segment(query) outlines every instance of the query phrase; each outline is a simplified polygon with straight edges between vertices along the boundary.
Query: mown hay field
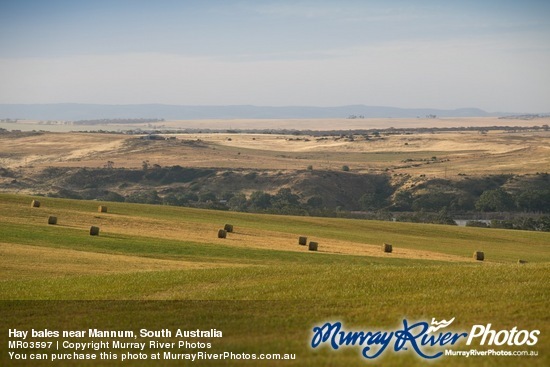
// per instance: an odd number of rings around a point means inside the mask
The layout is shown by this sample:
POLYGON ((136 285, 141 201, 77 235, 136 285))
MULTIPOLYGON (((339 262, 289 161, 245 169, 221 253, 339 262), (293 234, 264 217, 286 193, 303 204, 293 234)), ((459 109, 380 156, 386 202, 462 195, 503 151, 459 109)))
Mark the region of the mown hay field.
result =
MULTIPOLYGON (((32 197, 0 193, 0 294, 4 328, 31 325, 55 328, 94 327, 101 323, 105 328, 144 327, 216 327, 228 334, 222 343, 225 349, 240 351, 297 353, 298 359, 284 364, 290 366, 361 366, 366 364, 357 347, 335 352, 327 349, 311 350, 308 344, 312 327, 328 320, 339 320, 348 325, 368 329, 398 327, 402 320, 456 319, 454 327, 468 329, 474 324, 492 324, 494 329, 538 329, 542 333, 536 348, 540 356, 529 360, 529 365, 548 366, 550 347, 549 285, 550 265, 550 233, 544 233, 433 225, 321 218, 261 215, 158 206, 42 198, 40 208, 31 208, 32 197), (309 251, 298 243, 299 235, 319 243, 319 251, 309 251), (235 228, 225 239, 219 239, 216 232, 230 222, 235 228), (484 251, 485 261, 474 261, 472 252, 484 251), (101 227, 99 236, 89 236, 90 225, 101 227), (393 253, 384 253, 380 246, 385 242, 392 244, 393 253), (50 214, 58 218, 57 225, 47 225, 50 214), (108 206, 108 213, 97 212, 99 204, 108 206), (518 259, 528 260, 527 264, 518 264, 518 259)), ((387 353, 381 360, 385 365, 426 365, 410 353, 387 353)), ((471 366, 468 358, 444 358, 433 365, 471 366)), ((501 365, 503 357, 485 357, 485 365, 501 365)), ((6 348, 7 331, 2 330, 0 343, 6 348)), ((509 358, 506 363, 522 364, 526 360, 509 358)))

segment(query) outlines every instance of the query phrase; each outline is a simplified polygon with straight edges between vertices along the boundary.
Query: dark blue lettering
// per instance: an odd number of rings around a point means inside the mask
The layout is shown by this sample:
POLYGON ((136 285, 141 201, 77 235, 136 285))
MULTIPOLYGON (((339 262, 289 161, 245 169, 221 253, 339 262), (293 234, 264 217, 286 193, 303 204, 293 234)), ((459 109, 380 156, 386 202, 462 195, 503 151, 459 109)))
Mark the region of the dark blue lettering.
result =
POLYGON ((443 355, 443 351, 431 356, 423 353, 417 343, 416 339, 425 333, 429 326, 427 322, 419 322, 410 326, 408 326, 407 320, 403 320, 404 329, 396 332, 395 334, 397 338, 394 346, 394 350, 398 351, 402 349, 407 350, 405 346, 408 342, 417 354, 424 358, 429 359, 433 359, 443 355), (422 329, 415 335, 411 333, 411 331, 418 328, 422 329))

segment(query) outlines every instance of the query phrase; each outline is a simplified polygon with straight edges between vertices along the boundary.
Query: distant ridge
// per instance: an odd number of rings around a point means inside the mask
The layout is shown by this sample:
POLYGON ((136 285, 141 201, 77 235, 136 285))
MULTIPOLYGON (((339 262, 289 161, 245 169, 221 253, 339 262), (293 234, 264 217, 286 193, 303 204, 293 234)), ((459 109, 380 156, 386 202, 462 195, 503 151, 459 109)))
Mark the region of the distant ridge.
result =
POLYGON ((492 114, 477 108, 463 108, 450 110, 422 108, 410 109, 391 107, 356 105, 329 107, 295 106, 284 106, 280 107, 241 105, 219 106, 196 106, 152 104, 114 105, 63 103, 61 104, 0 104, 0 119, 60 120, 69 121, 95 119, 162 118, 168 120, 217 119, 277 119, 294 118, 298 119, 307 118, 346 118, 350 116, 361 116, 365 118, 408 118, 425 117, 429 115, 440 117, 477 117, 498 116, 498 114, 492 114))

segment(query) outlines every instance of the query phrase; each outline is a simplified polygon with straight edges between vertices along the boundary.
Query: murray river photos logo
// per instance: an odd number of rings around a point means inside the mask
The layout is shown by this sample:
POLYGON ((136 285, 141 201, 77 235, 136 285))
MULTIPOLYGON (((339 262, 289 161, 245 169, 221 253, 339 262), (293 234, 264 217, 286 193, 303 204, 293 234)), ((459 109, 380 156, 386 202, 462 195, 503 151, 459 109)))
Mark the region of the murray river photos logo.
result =
POLYGON ((451 347, 463 343, 469 346, 475 341, 484 346, 533 346, 538 342, 539 330, 518 330, 517 326, 509 330, 493 330, 491 324, 481 325, 473 325, 469 332, 462 331, 458 332, 446 330, 455 319, 437 321, 433 318, 431 324, 425 321, 412 323, 404 319, 401 327, 393 331, 376 330, 372 331, 346 331, 341 322, 327 322, 320 326, 313 327, 313 333, 310 344, 313 349, 326 345, 334 350, 344 347, 360 347, 361 355, 367 359, 374 359, 389 351, 396 353, 410 351, 425 359, 435 359, 447 354, 445 351, 451 347))

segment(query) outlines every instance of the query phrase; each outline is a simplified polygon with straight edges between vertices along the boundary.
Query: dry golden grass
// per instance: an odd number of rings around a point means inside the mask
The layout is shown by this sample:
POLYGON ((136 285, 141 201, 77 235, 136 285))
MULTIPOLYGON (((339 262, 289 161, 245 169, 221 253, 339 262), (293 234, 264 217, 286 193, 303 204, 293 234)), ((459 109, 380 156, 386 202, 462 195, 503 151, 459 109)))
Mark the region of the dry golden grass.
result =
POLYGON ((0 267, 0 280, 12 279, 14 274, 17 274, 17 279, 30 279, 62 276, 138 272, 210 268, 236 265, 214 264, 210 263, 147 258, 136 256, 120 255, 52 248, 31 246, 18 244, 0 243, 0 256, 2 260, 2 267, 0 267))
MULTIPOLYGON (((32 166, 38 169, 49 166, 86 167, 102 167, 109 161, 114 161, 114 167, 141 168, 143 161, 163 166, 178 165, 185 167, 201 167, 288 170, 304 169, 310 165, 315 169, 330 169, 337 170, 346 165, 356 172, 380 172, 422 174, 432 177, 451 177, 461 173, 470 175, 485 174, 515 173, 522 174, 548 171, 550 167, 550 132, 519 132, 491 131, 485 135, 474 132, 451 132, 428 134, 392 135, 366 141, 361 136, 352 141, 330 137, 322 140, 314 137, 300 136, 245 134, 183 134, 178 136, 178 140, 162 141, 142 141, 133 136, 114 134, 52 133, 15 139, 0 136, 0 165, 7 167, 32 166), (202 141, 199 145, 186 143, 186 141, 202 141), (434 155, 438 160, 426 164, 434 155)), ((453 119, 435 120, 415 119, 345 120, 347 127, 372 128, 384 123, 384 127, 393 126, 427 126, 432 123, 441 126, 488 126, 508 123, 533 125, 547 123, 546 119, 526 121, 487 119, 453 119)), ((320 127, 343 128, 333 120, 301 120, 297 128, 310 128, 315 121, 320 127)), ((231 127, 247 127, 236 124, 231 127)), ((217 127, 203 121, 208 126, 217 127)))
POLYGON ((42 165, 47 166, 59 162, 82 161, 86 162, 91 159, 110 156, 115 152, 120 149, 121 145, 127 137, 115 134, 94 134, 72 133, 46 133, 41 135, 36 135, 18 138, 14 139, 7 135, 0 135, 0 151, 2 155, 4 166, 13 167, 24 165, 42 165))

